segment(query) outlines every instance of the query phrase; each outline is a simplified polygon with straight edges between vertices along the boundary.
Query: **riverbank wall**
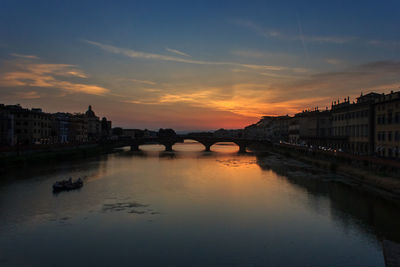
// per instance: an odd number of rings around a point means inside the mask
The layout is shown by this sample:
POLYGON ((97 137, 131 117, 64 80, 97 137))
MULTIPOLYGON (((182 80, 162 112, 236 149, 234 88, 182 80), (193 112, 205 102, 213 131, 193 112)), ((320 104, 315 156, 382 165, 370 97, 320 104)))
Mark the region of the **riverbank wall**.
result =
POLYGON ((18 147, 11 149, 4 149, 0 150, 0 173, 4 172, 9 169, 22 167, 27 165, 49 163, 57 161, 70 160, 89 157, 112 152, 116 145, 105 144, 89 143, 91 144, 47 145, 24 147, 18 147))
MULTIPOLYGON (((310 164, 315 167, 324 169, 344 176, 350 179, 359 185, 365 187, 370 191, 381 191, 381 193, 388 193, 392 197, 400 199, 400 162, 377 158, 362 156, 352 155, 345 153, 325 151, 310 149, 309 148, 284 144, 273 144, 272 146, 262 149, 273 153, 277 153, 289 158, 293 158, 302 162, 310 164)), ((259 148, 251 149, 256 152, 262 150, 259 148)))

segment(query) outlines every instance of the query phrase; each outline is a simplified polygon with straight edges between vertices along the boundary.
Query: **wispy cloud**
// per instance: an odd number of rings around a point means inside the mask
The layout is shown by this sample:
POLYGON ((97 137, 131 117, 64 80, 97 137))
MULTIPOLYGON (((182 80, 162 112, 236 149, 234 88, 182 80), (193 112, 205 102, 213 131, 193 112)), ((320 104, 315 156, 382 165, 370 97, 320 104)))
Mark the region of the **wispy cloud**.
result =
POLYGON ((35 55, 29 55, 21 54, 14 53, 10 54, 11 56, 20 58, 31 59, 39 59, 39 57, 35 55))
POLYGON ((166 49, 167 51, 173 53, 183 56, 189 57, 191 56, 181 51, 173 49, 167 48, 166 49))
POLYGON ((304 34, 300 21, 298 23, 299 34, 293 34, 285 33, 281 31, 269 29, 261 26, 251 21, 241 20, 234 20, 233 23, 249 29, 261 36, 268 38, 280 40, 293 41, 301 41, 306 50, 306 43, 325 44, 338 44, 338 45, 355 42, 357 41, 361 43, 376 47, 385 48, 400 48, 400 41, 396 40, 388 40, 366 39, 354 36, 338 36, 310 35, 304 34))
MULTIPOLYGON (((392 61, 379 61, 360 65, 334 72, 323 72, 315 74, 305 73, 294 78, 290 76, 285 79, 269 79, 264 83, 259 80, 251 78, 254 82, 242 82, 231 84, 221 84, 213 86, 196 86, 178 85, 170 88, 162 87, 158 90, 150 91, 130 100, 123 101, 134 104, 160 106, 160 105, 190 107, 205 107, 211 110, 224 111, 241 116, 252 117, 258 117, 264 115, 276 115, 293 114, 310 107, 318 106, 323 108, 330 105, 332 100, 349 96, 353 98, 359 95, 361 91, 369 91, 386 92, 392 90, 398 90, 400 83, 400 62, 392 61)), ((236 72, 248 72, 250 70, 232 69, 236 72)), ((266 77, 273 74, 265 72, 266 77)))
POLYGON ((161 105, 170 105, 174 106, 181 105, 189 106, 193 107, 206 108, 218 111, 223 111, 242 116, 251 117, 258 117, 273 109, 268 99, 280 91, 278 90, 270 90, 269 86, 264 84, 248 83, 240 83, 221 87, 210 87, 196 88, 195 90, 182 92, 181 90, 170 91, 166 90, 160 91, 155 95, 151 95, 146 98, 127 100, 123 100, 125 103, 160 106, 161 105), (246 106, 242 104, 246 102, 246 106))
POLYGON ((129 81, 136 83, 140 83, 150 85, 156 85, 156 82, 151 81, 147 80, 130 79, 129 79, 123 79, 129 81))
MULTIPOLYGON (((397 89, 400 82, 400 62, 396 61, 377 61, 356 66, 339 71, 317 73, 296 81, 292 81, 286 84, 281 84, 281 89, 284 91, 291 92, 292 96, 302 95, 307 96, 315 95, 335 98, 340 97, 355 96, 359 95, 361 91, 372 91, 383 92, 397 89)), ((282 96, 281 101, 285 98, 282 96)))
POLYGON ((267 54, 263 52, 257 51, 239 50, 230 51, 232 52, 230 53, 236 56, 251 58, 263 58, 267 56, 267 54))
POLYGON ((299 27, 299 34, 290 34, 284 33, 280 31, 268 29, 254 23, 255 22, 241 20, 237 20, 233 22, 236 24, 250 29, 259 35, 264 37, 284 40, 291 41, 297 41, 317 43, 324 43, 341 44, 348 43, 356 39, 355 37, 339 36, 328 36, 308 35, 304 34, 300 22, 297 26, 299 27))
POLYGON ((121 48, 110 45, 108 45, 97 42, 86 40, 85 42, 100 48, 106 51, 111 53, 123 55, 127 57, 134 58, 138 58, 156 60, 168 61, 182 63, 202 65, 226 65, 235 66, 253 69, 262 70, 268 70, 277 71, 286 70, 287 68, 282 66, 264 65, 246 64, 231 62, 209 61, 196 60, 176 57, 144 52, 137 51, 124 48, 121 48))
POLYGON ((339 59, 333 58, 327 58, 323 60, 325 61, 325 62, 332 65, 338 65, 343 64, 343 61, 339 59))
POLYGON ((30 91, 26 92, 16 92, 15 94, 18 98, 25 99, 36 99, 40 98, 40 96, 38 92, 34 91, 30 91))
POLYGON ((400 41, 392 41, 374 40, 369 40, 367 43, 372 46, 383 48, 400 48, 400 41))
MULTIPOLYGON (((72 65, 66 64, 47 64, 27 62, 16 62, 11 67, 15 70, 4 73, 0 78, 0 87, 31 87, 54 88, 60 89, 66 92, 73 93, 83 93, 97 95, 103 95, 110 91, 103 87, 91 84, 87 84, 64 80, 71 78, 87 78, 86 74, 72 65)), ((26 95, 32 98, 36 95, 29 91, 26 95)))

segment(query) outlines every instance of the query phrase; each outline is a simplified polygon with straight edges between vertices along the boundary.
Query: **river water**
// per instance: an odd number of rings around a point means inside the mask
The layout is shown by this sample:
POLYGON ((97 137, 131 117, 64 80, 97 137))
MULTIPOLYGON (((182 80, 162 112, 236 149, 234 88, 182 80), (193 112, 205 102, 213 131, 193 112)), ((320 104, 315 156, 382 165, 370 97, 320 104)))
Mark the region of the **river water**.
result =
POLYGON ((133 153, 126 148, 114 153, 93 158, 19 169, 2 177, 0 187, 0 266, 385 266, 381 243, 384 238, 400 242, 400 209, 398 204, 366 192, 359 187, 342 183, 340 177, 330 173, 316 171, 308 166, 271 154, 257 155, 253 153, 237 154, 238 149, 234 144, 214 145, 211 152, 203 152, 203 147, 197 143, 176 144, 172 153, 162 152, 163 147, 156 145, 141 146, 142 152, 133 153), (52 194, 51 186, 56 180, 86 176, 84 187, 79 190, 52 194))

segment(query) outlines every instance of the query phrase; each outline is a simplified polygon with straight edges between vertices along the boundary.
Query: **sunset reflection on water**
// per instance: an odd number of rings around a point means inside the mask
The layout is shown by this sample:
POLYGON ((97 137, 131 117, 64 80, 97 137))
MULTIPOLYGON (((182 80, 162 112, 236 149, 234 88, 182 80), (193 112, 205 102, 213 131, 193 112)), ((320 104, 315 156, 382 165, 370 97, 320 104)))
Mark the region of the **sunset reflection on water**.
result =
POLYGON ((56 261, 59 266, 73 265, 77 262, 83 265, 128 265, 153 266, 168 265, 172 266, 259 265, 306 265, 311 262, 315 265, 366 265, 383 266, 383 258, 379 240, 390 232, 392 240, 398 238, 394 225, 399 221, 396 206, 356 191, 346 186, 314 178, 309 174, 296 171, 286 173, 263 163, 270 156, 251 153, 240 154, 235 144, 217 144, 211 147, 212 152, 204 152, 204 147, 200 143, 188 142, 174 145, 174 152, 164 152, 162 145, 141 145, 141 152, 131 152, 128 147, 118 150, 114 153, 91 159, 67 162, 58 165, 35 167, 9 174, 10 181, 0 187, 0 262, 15 266, 28 262, 33 265, 52 266, 56 261), (51 194, 51 186, 57 179, 86 176, 84 187, 77 191, 65 192, 55 195, 51 194), (66 250, 77 257, 59 262, 66 250), (380 217, 373 217, 367 210, 380 213, 380 217), (390 216, 391 222, 378 220, 390 216), (358 206, 342 205, 348 201, 358 206), (38 239, 45 240, 37 247, 38 239), (97 257, 85 257, 89 253, 97 257))

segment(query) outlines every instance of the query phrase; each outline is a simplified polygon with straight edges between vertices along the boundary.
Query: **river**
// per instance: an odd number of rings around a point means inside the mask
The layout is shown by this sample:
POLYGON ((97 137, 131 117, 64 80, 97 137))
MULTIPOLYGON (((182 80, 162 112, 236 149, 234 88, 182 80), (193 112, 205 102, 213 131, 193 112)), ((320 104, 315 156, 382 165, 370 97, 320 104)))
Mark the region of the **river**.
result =
POLYGON ((142 152, 130 152, 128 148, 121 149, 114 153, 86 159, 22 168, 3 175, 0 184, 0 266, 384 266, 381 240, 386 239, 400 242, 400 208, 399 204, 371 194, 354 185, 343 183, 341 178, 332 173, 320 172, 296 162, 289 168, 286 164, 292 160, 269 154, 237 153, 238 147, 232 144, 213 145, 212 152, 203 152, 202 144, 188 143, 174 145, 174 152, 162 152, 163 147, 158 145, 141 146, 142 152), (51 188, 55 181, 71 177, 84 177, 84 187, 78 190, 53 194, 51 188))

